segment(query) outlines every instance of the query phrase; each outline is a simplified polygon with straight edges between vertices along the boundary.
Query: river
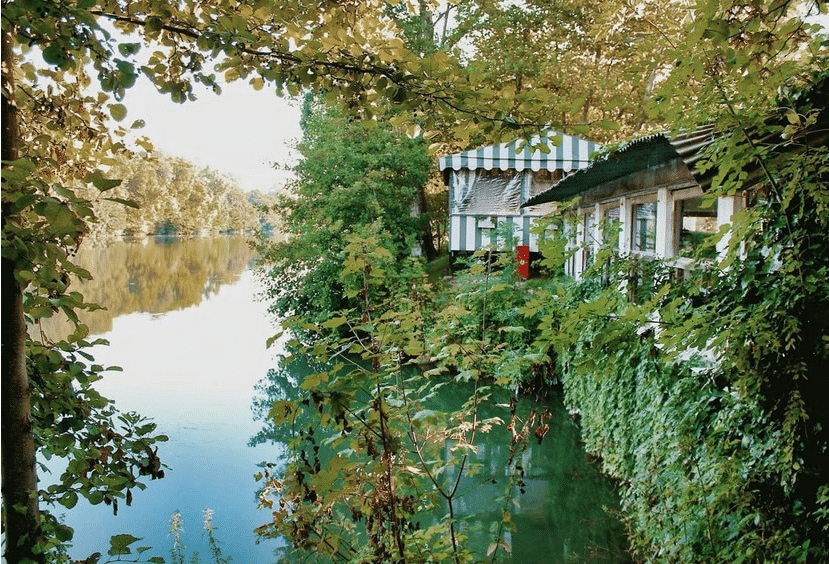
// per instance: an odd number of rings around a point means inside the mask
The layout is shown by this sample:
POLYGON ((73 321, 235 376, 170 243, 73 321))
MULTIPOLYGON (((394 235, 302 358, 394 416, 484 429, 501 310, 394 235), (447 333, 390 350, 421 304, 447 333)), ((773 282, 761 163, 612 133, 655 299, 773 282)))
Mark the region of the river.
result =
MULTIPOLYGON (((267 350, 265 341, 278 330, 257 294, 260 290, 251 268, 253 253, 240 237, 181 240, 148 240, 114 243, 104 248, 81 249, 76 260, 96 277, 83 288, 86 297, 108 308, 85 319, 93 333, 109 340, 109 346, 94 349, 97 363, 120 366, 124 371, 109 373, 96 387, 123 411, 135 411, 152 418, 170 439, 159 448, 159 456, 169 467, 164 479, 148 483, 147 490, 135 492, 131 507, 121 503, 117 517, 108 506, 90 506, 82 501, 63 517, 76 531, 70 556, 82 559, 96 551, 106 553, 109 536, 125 532, 143 539, 134 546, 152 546, 146 554, 171 558, 170 516, 179 511, 185 527, 181 538, 189 554, 200 552, 202 562, 208 561, 208 544, 202 526, 204 508, 211 508, 222 553, 238 564, 269 564, 282 543, 272 540, 257 541, 252 529, 268 520, 269 513, 257 509, 255 474, 261 461, 280 461, 281 444, 268 441, 249 447, 249 440, 263 430, 263 422, 254 420, 251 406, 280 373, 275 370, 279 346, 267 350)), ((513 563, 626 562, 620 524, 602 509, 619 505, 611 486, 586 462, 576 427, 558 399, 549 404, 553 415, 546 439, 523 454, 526 489, 512 510, 517 529, 508 535, 513 563)), ((464 483, 459 506, 472 523, 487 531, 489 523, 501 518, 492 501, 504 487, 472 479, 464 483)), ((509 441, 506 429, 492 434, 479 447, 478 464, 483 468, 496 468, 508 457, 509 441)), ((54 336, 66 329, 55 322, 43 329, 54 336)))

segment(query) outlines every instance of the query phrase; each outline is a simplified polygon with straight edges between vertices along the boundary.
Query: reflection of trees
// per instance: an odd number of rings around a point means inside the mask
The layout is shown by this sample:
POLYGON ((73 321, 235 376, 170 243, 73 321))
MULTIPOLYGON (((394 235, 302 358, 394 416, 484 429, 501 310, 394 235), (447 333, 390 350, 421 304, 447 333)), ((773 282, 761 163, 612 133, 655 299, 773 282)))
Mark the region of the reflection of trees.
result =
MULTIPOLYGON (((147 239, 133 242, 117 241, 103 247, 81 247, 76 262, 91 272, 93 279, 77 286, 87 300, 107 309, 81 315, 81 320, 88 325, 92 334, 101 334, 111 329, 113 320, 116 316, 137 312, 162 313, 197 305, 205 298, 216 293, 221 285, 236 281, 255 255, 243 237, 216 237, 187 239, 147 239)), ((43 326, 47 336, 54 338, 64 334, 70 328, 67 321, 56 318, 44 321, 43 326)))
MULTIPOLYGON (((551 427, 540 444, 532 436, 524 452, 519 452, 513 465, 507 466, 511 453, 511 434, 504 425, 476 437, 477 450, 473 463, 478 469, 477 474, 463 478, 457 508, 465 516, 463 532, 469 537, 471 545, 485 548, 492 542, 491 525, 500 522, 503 510, 510 510, 516 528, 506 536, 512 551, 511 562, 526 564, 541 563, 587 562, 608 564, 628 561, 622 523, 604 509, 618 507, 619 503, 612 486, 596 467, 588 463, 578 428, 567 414, 560 397, 554 397, 540 405, 533 405, 529 398, 519 401, 516 413, 522 421, 532 408, 549 410, 550 418, 544 421, 551 427)), ((502 406, 508 403, 510 394, 507 390, 493 390, 493 397, 481 408, 480 419, 496 416, 509 420, 508 410, 502 406)), ((456 386, 445 386, 438 398, 440 404, 432 409, 455 409, 469 392, 456 386)))
POLYGON ((274 402, 281 400, 295 401, 299 400, 302 393, 298 386, 307 375, 320 371, 322 367, 316 366, 312 358, 304 355, 280 357, 277 368, 269 369, 267 376, 255 385, 255 395, 252 402, 252 408, 254 419, 263 422, 263 427, 249 442, 250 447, 265 443, 286 445, 293 439, 293 430, 285 426, 279 427, 275 425, 273 419, 268 415, 274 402))
MULTIPOLYGON (((591 562, 606 564, 628 562, 622 523, 605 511, 606 507, 619 507, 612 485, 586 459, 578 428, 566 412, 560 398, 553 398, 540 406, 533 406, 529 400, 520 401, 516 413, 523 419, 533 407, 540 410, 549 409, 550 419, 544 421, 551 427, 540 444, 531 438, 526 450, 516 454, 514 463, 510 465, 512 435, 504 425, 476 436, 476 453, 461 484, 456 508, 460 515, 462 532, 468 539, 468 548, 483 555, 493 539, 492 527, 501 523, 504 509, 510 511, 516 530, 505 532, 505 539, 512 548, 512 556, 507 558, 503 551, 496 560, 526 564, 538 563, 591 562)), ((258 384, 253 404, 254 417, 263 422, 263 429, 249 442, 253 445, 267 442, 283 445, 285 453, 298 430, 320 424, 302 410, 293 425, 275 426, 268 414, 275 401, 299 401, 307 392, 299 389, 304 377, 326 369, 299 355, 285 359, 258 384)), ((446 413, 457 411, 472 391, 462 383, 440 387, 421 408, 446 413)), ((509 390, 493 390, 493 394, 480 409, 478 416, 482 419, 497 416, 508 421, 509 390)), ((444 507, 439 504, 434 515, 419 515, 418 520, 424 527, 443 517, 444 507)), ((323 446, 321 457, 326 460, 330 455, 323 446)), ((444 452, 445 461, 453 456, 444 452)))

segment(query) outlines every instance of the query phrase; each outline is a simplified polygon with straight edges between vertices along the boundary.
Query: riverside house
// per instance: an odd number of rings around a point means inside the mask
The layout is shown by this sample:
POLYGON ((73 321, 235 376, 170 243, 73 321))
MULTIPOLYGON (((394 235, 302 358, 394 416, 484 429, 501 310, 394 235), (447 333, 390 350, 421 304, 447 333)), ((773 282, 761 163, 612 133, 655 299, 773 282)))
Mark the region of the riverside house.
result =
MULTIPOLYGON (((567 274, 579 278, 590 262, 591 257, 608 238, 610 233, 618 233, 617 251, 623 255, 665 259, 676 268, 679 276, 693 266, 695 252, 704 239, 717 233, 722 226, 729 223, 731 216, 745 205, 743 193, 719 197, 714 205, 706 205, 702 196, 711 178, 695 172, 695 164, 712 138, 712 127, 702 127, 690 133, 659 133, 635 139, 604 155, 523 203, 527 207, 553 204, 579 197, 575 212, 577 216, 576 231, 571 238, 570 246, 578 250, 564 267, 567 274)), ((722 250, 727 241, 723 239, 717 249, 722 250)))

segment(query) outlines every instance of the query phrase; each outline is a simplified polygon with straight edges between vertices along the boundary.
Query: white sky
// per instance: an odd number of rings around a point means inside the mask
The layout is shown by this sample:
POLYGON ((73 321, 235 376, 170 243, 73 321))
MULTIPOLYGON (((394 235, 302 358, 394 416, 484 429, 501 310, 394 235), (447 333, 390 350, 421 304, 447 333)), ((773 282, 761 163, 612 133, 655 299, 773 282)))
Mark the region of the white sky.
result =
POLYGON ((272 168, 272 163, 294 164, 295 154, 291 148, 301 135, 299 124, 300 102, 281 98, 266 88, 256 92, 247 82, 239 81, 223 86, 221 96, 200 85, 196 86, 197 101, 180 104, 172 103, 167 96, 158 93, 142 75, 135 86, 127 91, 123 104, 128 108, 128 117, 121 122, 128 127, 134 120, 143 119, 147 125, 135 133, 149 137, 157 150, 184 158, 199 166, 208 166, 235 178, 244 190, 271 190, 282 187, 289 173, 272 168))

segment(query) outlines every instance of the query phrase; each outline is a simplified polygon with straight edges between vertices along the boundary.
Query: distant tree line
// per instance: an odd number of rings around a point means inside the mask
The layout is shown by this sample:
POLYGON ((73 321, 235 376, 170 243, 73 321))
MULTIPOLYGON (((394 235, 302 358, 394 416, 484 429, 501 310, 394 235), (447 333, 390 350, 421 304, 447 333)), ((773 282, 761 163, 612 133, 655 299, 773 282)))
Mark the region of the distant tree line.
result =
POLYGON ((120 185, 106 193, 107 199, 91 196, 98 221, 90 225, 90 236, 133 235, 196 235, 250 232, 257 230, 272 232, 276 229, 276 216, 264 210, 276 202, 276 195, 258 191, 244 192, 233 178, 209 167, 200 168, 183 158, 161 153, 153 153, 148 156, 131 158, 121 157, 111 170, 111 176, 123 179, 120 185), (126 206, 114 199, 129 202, 126 206))

